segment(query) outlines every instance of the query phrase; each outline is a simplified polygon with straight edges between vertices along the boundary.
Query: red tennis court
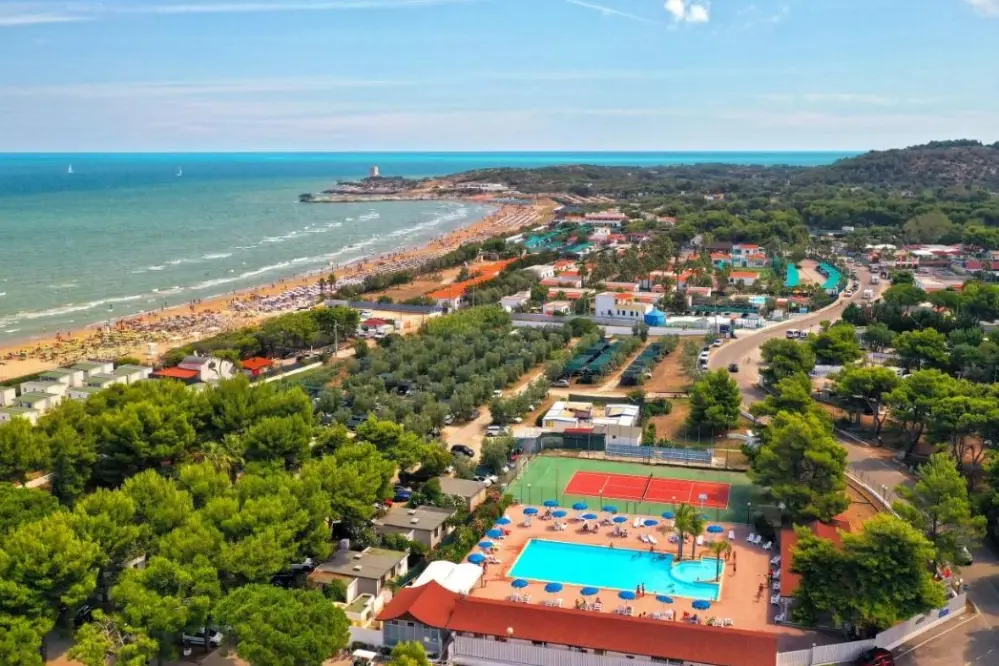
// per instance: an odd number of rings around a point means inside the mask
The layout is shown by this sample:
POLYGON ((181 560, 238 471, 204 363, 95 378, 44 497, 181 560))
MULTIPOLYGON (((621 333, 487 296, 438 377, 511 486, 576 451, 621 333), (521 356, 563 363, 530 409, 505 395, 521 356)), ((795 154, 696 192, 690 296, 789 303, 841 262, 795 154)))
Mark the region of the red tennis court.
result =
POLYGON ((588 496, 634 501, 643 501, 661 503, 686 503, 698 506, 723 509, 728 507, 730 492, 730 484, 612 473, 576 471, 564 489, 564 493, 569 495, 588 496))

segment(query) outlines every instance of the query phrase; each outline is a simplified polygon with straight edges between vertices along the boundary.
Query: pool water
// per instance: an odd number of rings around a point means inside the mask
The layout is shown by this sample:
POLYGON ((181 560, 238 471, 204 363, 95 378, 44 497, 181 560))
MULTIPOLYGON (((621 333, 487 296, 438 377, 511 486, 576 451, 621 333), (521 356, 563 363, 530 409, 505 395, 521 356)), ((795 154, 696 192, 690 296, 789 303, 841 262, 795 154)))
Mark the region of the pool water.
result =
MULTIPOLYGON (((719 600, 720 584, 715 582, 717 558, 686 560, 674 565, 674 555, 623 548, 615 548, 532 539, 526 545, 510 573, 511 577, 547 582, 559 582, 564 584, 633 591, 643 583, 648 594, 662 594, 696 599, 719 600)), ((721 570, 724 574, 724 561, 721 570)))

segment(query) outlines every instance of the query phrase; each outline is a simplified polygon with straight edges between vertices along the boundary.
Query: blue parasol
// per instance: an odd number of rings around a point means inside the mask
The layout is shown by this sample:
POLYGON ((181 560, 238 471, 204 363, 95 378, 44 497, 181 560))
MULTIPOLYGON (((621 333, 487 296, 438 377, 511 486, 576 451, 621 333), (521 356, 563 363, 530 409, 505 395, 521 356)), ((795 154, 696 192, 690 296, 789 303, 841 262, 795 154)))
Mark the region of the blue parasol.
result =
POLYGON ((595 595, 599 593, 599 589, 595 587, 583 587, 580 591, 581 596, 590 596, 595 595))
POLYGON ((538 509, 535 507, 526 507, 523 512, 524 514, 528 516, 535 515, 538 513, 538 509))
POLYGON ((552 593, 557 593, 563 590, 563 586, 561 583, 555 582, 550 582, 544 587, 545 592, 552 593))
POLYGON ((505 516, 498 519, 497 520, 495 524, 503 526, 508 525, 513 521, 505 516))
POLYGON ((635 592, 628 590, 623 590, 618 593, 618 597, 623 600, 633 600, 637 598, 635 592))
POLYGON ((698 515, 701 520, 707 521, 710 520, 709 516, 706 514, 702 514, 704 513, 698 515))
POLYGON ((607 505, 603 507, 602 506, 602 511, 614 514, 618 513, 618 508, 615 506, 611 505, 607 505))
POLYGON ((661 514, 662 518, 669 520, 671 520, 675 518, 675 513, 671 511, 666 511, 661 514))
POLYGON ((576 503, 572 505, 573 510, 580 511, 586 510, 589 506, 585 503, 581 502, 576 503))
POLYGON ((562 518, 568 515, 568 511, 560 509, 552 512, 552 516, 556 518, 562 518))
POLYGON ((520 589, 527 587, 530 583, 524 579, 516 579, 511 582, 511 585, 513 588, 520 589))
POLYGON ((692 604, 692 608, 699 610, 706 610, 710 609, 711 605, 710 601, 702 600, 695 600, 692 604))
POLYGON ((493 542, 489 541, 483 541, 478 544, 478 547, 484 550, 489 550, 493 548, 495 544, 493 542))
POLYGON ((646 527, 654 527, 658 525, 659 521, 655 519, 650 518, 643 520, 643 525, 646 527))
POLYGON ((495 539, 500 539, 503 535, 503 531, 499 529, 491 529, 486 532, 486 536, 495 539))
POLYGON ((706 529, 707 533, 719 534, 724 532, 724 528, 720 525, 709 525, 706 529))
POLYGON ((480 564, 486 560, 485 556, 480 553, 474 553, 468 556, 468 561, 474 564, 480 564))
POLYGON ((673 598, 665 595, 657 595, 656 600, 664 604, 671 604, 674 602, 673 598))
POLYGON ((553 508, 558 506, 558 501, 553 499, 548 499, 550 500, 545 500, 543 503, 544 506, 549 508, 553 508))
POLYGON ((598 518, 599 517, 595 514, 591 513, 586 513, 581 516, 582 519, 587 520, 594 520, 598 518))
POLYGON ((619 524, 628 522, 628 517, 624 516, 616 516, 612 519, 612 521, 619 524))

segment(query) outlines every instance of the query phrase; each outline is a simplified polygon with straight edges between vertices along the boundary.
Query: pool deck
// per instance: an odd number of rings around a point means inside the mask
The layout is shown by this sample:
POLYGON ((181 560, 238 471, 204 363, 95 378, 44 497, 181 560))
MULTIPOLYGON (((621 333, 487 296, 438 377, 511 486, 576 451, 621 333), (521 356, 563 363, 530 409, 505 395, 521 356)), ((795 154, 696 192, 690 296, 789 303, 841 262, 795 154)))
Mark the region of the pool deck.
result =
MULTIPOLYGON (((668 543, 666 526, 636 529, 631 527, 635 516, 629 516, 628 537, 612 536, 613 526, 601 526, 597 534, 581 532, 582 522, 574 520, 573 516, 585 512, 569 511, 567 531, 555 531, 553 520, 542 520, 536 515, 530 527, 524 527, 523 506, 512 506, 506 514, 513 522, 507 526, 511 533, 502 540, 491 539, 496 546, 494 554, 502 564, 486 564, 482 585, 469 592, 473 596, 505 600, 514 592, 531 595, 531 603, 541 603, 554 598, 562 598, 564 606, 571 608, 580 597, 580 585, 566 585, 558 595, 544 592, 544 583, 531 581, 527 588, 516 590, 512 588, 509 573, 528 541, 535 538, 582 544, 610 546, 648 551, 650 546, 639 541, 638 534, 652 533, 658 541, 655 551, 676 554, 677 545, 668 543)), ((757 594, 760 583, 766 583, 770 559, 779 551, 776 547, 769 552, 745 542, 750 528, 740 524, 717 523, 724 527, 724 534, 704 534, 706 543, 717 538, 727 538, 728 530, 735 530, 736 537, 732 542, 734 560, 730 557, 722 576, 720 601, 713 602, 709 611, 697 612, 691 606, 693 599, 674 596, 674 604, 665 607, 674 611, 676 618, 680 619, 685 611, 706 617, 731 618, 735 627, 748 630, 765 631, 791 636, 802 636, 807 633, 791 627, 776 625, 772 620, 777 608, 769 603, 772 592, 768 586, 762 598, 757 594)), ((604 612, 615 612, 618 607, 625 604, 632 606, 634 615, 664 611, 665 606, 655 600, 654 593, 627 603, 619 599, 616 590, 602 589, 598 596, 586 598, 589 603, 601 598, 604 612)), ((697 556, 713 557, 706 546, 697 549, 697 556)), ((689 558, 690 548, 688 543, 684 548, 684 559, 689 558)), ((551 580, 559 581, 557 570, 552 572, 551 580)), ((538 507, 542 514, 546 509, 538 507)))

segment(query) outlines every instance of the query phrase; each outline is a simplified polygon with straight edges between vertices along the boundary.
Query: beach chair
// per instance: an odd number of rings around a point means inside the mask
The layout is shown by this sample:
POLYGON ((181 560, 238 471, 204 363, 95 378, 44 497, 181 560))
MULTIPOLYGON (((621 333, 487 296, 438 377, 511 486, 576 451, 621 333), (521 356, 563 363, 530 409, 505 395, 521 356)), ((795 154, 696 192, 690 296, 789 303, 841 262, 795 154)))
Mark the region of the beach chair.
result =
POLYGON ((786 613, 782 612, 774 617, 774 619, 775 623, 780 624, 786 621, 786 613))
POLYGON ((772 585, 772 588, 774 592, 779 592, 780 590, 781 585, 779 581, 774 581, 772 585))
POLYGON ((626 614, 626 606, 622 605, 617 608, 615 612, 622 615, 626 614))
POLYGON ((696 545, 699 546, 703 546, 704 544, 704 538, 702 535, 698 535, 696 539, 696 545))
POLYGON ((585 610, 589 611, 593 611, 596 610, 595 604, 591 603, 590 604, 586 604, 585 609, 585 610))
POLYGON ((734 626, 734 622, 732 618, 723 618, 722 622, 722 626, 734 626))
POLYGON ((633 522, 633 528, 637 529, 640 527, 641 523, 640 518, 636 516, 633 522))
POLYGON ((653 545, 657 545, 657 540, 652 534, 648 535, 648 541, 653 545))
POLYGON ((552 604, 556 607, 561 608, 563 607, 563 598, 558 598, 554 600, 554 604, 552 604))
POLYGON ((662 619, 662 614, 658 612, 653 612, 651 617, 655 620, 659 620, 662 619))
POLYGON ((509 600, 515 602, 519 602, 520 600, 520 595, 516 593, 514 593, 510 595, 509 600))
POLYGON ((530 603, 531 599, 531 594, 527 594, 522 597, 522 602, 525 603, 530 603))
POLYGON ((771 550, 773 546, 773 542, 772 541, 768 541, 767 543, 763 545, 763 550, 767 551, 771 550))
POLYGON ((626 606, 623 614, 629 616, 633 616, 634 612, 634 608, 630 606, 626 606))
POLYGON ((664 614, 664 619, 672 621, 674 619, 675 615, 674 611, 672 610, 667 610, 664 614))
POLYGON ((755 539, 756 535, 752 533, 751 533, 747 536, 746 541, 749 543, 753 543, 754 539, 755 539))
POLYGON ((770 599, 771 606, 772 605, 780 605, 780 598, 779 594, 777 595, 772 595, 770 599))
POLYGON ((648 539, 647 535, 643 534, 639 534, 639 540, 643 543, 648 543, 648 539))
POLYGON ((775 566, 779 566, 779 565, 781 561, 781 556, 779 555, 774 556, 776 557, 771 558, 770 563, 771 565, 775 566))
POLYGON ((602 603, 595 603, 593 606, 593 610, 598 612, 602 611, 602 603))
POLYGON ((758 546, 761 545, 762 541, 762 535, 756 535, 756 536, 752 542, 753 544, 758 546))
POLYGON ((730 541, 736 539, 736 534, 734 530, 730 530, 728 533, 728 538, 730 541))

